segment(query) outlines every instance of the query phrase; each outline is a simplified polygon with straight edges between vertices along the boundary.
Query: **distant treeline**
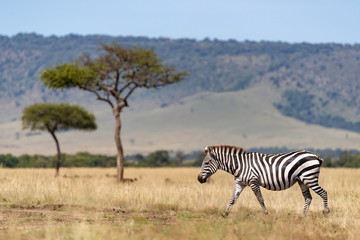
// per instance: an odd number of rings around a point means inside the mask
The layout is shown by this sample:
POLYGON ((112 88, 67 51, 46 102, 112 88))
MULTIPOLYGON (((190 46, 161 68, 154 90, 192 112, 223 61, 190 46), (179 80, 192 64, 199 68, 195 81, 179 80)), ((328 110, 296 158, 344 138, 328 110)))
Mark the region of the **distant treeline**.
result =
MULTIPOLYGON (((169 151, 159 150, 145 156, 141 154, 130 155, 125 157, 125 167, 152 167, 175 166, 193 166, 194 161, 188 160, 190 158, 194 157, 194 154, 188 154, 186 155, 182 152, 177 152, 171 155, 169 151)), ((0 166, 10 168, 55 168, 56 156, 32 155, 24 154, 18 157, 11 154, 0 154, 0 166)), ((91 154, 87 152, 80 152, 73 155, 65 154, 61 154, 61 167, 116 167, 116 156, 110 156, 95 154, 91 154)), ((197 157, 195 153, 195 158, 197 157)))
MULTIPOLYGON (((145 156, 141 154, 130 155, 125 157, 125 167, 163 167, 168 166, 172 167, 183 166, 200 166, 205 155, 200 151, 196 151, 189 154, 184 154, 182 151, 174 152, 163 150, 158 150, 145 156)), ((55 167, 56 156, 32 155, 24 154, 18 157, 10 154, 0 154, 0 166, 8 168, 51 168, 55 167)), ((116 156, 109 156, 96 154, 92 154, 85 152, 80 152, 73 155, 66 154, 62 154, 61 167, 116 167, 116 156)), ((353 150, 348 150, 344 151, 339 149, 333 150, 328 149, 324 150, 320 150, 306 149, 320 155, 324 160, 323 167, 337 167, 360 168, 360 152, 353 150)), ((278 153, 292 151, 286 148, 253 148, 248 150, 249 152, 278 153)))

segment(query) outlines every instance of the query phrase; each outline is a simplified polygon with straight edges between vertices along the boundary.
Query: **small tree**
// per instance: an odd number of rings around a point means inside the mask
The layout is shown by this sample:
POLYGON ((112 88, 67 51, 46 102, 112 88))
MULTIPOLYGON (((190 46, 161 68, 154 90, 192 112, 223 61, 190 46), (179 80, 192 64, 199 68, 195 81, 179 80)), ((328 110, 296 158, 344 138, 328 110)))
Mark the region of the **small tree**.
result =
POLYGON ((131 94, 138 88, 155 88, 178 82, 182 80, 187 76, 187 72, 177 72, 174 67, 164 65, 159 57, 151 50, 140 48, 124 48, 115 43, 108 45, 102 45, 102 53, 96 58, 92 60, 90 56, 85 55, 72 63, 64 63, 52 68, 45 69, 42 73, 40 77, 44 85, 54 89, 77 88, 91 92, 96 95, 97 99, 108 103, 115 118, 115 141, 117 149, 117 178, 119 182, 123 180, 124 152, 120 136, 121 126, 120 114, 124 107, 128 107, 128 100, 131 94))
POLYGON ((95 130, 97 127, 94 115, 88 112, 84 108, 74 105, 65 104, 43 103, 39 103, 26 107, 23 111, 22 119, 23 129, 28 129, 33 130, 47 131, 51 134, 56 144, 57 151, 56 170, 56 177, 59 173, 61 154, 59 142, 55 134, 56 131, 63 130, 73 129, 84 130, 95 130))
POLYGON ((184 161, 186 157, 186 156, 183 151, 177 151, 174 158, 174 161, 177 166, 183 166, 184 161))
POLYGON ((169 152, 165 150, 157 150, 157 151, 150 153, 146 158, 147 163, 148 161, 149 166, 154 167, 166 166, 169 165, 170 161, 170 159, 169 152))
POLYGON ((191 165, 194 166, 201 166, 204 158, 205 156, 205 154, 201 152, 202 153, 197 154, 197 155, 194 161, 191 165))

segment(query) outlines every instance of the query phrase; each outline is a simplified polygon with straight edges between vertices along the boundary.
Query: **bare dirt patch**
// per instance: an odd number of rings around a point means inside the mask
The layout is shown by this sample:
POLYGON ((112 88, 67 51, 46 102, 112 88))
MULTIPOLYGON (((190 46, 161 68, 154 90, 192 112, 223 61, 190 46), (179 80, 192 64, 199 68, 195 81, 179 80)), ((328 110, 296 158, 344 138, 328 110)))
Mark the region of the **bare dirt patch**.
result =
POLYGON ((163 224, 166 225, 175 223, 177 218, 176 213, 172 212, 127 212, 123 210, 114 208, 112 209, 96 209, 77 205, 73 205, 53 204, 55 205, 33 206, 18 207, 12 206, 9 207, 5 206, 0 206, 0 221, 1 225, 0 230, 8 229, 9 226, 17 225, 21 228, 42 228, 47 225, 55 225, 59 224, 64 225, 70 225, 74 223, 79 223, 83 222, 92 223, 123 223, 127 221, 133 221, 139 223, 163 224))

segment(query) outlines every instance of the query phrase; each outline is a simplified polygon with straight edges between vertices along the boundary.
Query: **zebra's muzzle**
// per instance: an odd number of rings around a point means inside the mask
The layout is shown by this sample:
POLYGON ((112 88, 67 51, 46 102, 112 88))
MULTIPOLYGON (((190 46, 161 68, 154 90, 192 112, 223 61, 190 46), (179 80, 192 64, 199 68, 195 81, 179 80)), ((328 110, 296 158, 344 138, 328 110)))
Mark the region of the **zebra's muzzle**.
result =
POLYGON ((206 181, 206 179, 202 177, 201 173, 199 173, 198 177, 198 181, 201 183, 205 183, 206 181))

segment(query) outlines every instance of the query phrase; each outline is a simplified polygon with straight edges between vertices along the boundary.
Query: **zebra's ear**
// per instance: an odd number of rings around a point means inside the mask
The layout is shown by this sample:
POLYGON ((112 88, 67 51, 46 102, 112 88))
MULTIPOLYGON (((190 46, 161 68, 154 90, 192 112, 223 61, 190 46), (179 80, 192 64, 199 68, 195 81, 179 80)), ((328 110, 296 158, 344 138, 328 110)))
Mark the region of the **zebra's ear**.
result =
POLYGON ((204 154, 207 154, 209 152, 209 148, 210 147, 206 146, 205 145, 204 154))

